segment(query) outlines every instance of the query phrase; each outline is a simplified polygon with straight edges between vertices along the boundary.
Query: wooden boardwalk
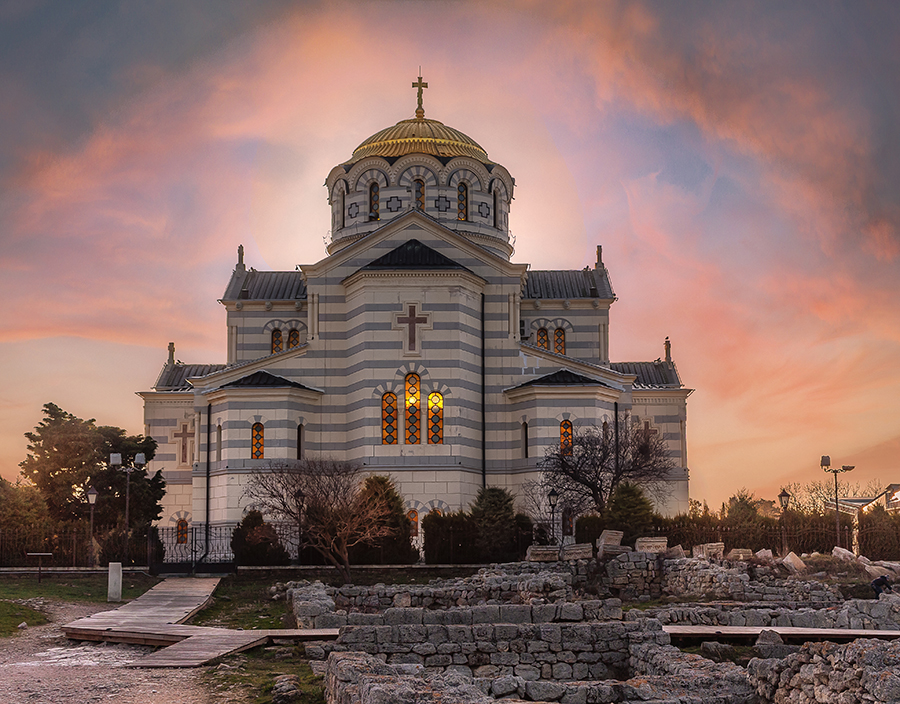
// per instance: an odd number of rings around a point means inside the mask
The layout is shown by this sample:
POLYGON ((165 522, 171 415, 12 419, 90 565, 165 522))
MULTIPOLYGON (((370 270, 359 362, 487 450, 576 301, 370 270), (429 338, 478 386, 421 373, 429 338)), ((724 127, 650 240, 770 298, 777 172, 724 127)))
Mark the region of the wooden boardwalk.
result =
POLYGON ((194 667, 231 653, 240 652, 275 639, 302 640, 332 640, 337 638, 338 629, 293 629, 237 630, 184 625, 186 621, 198 612, 209 602, 219 578, 169 578, 128 604, 65 625, 62 630, 67 637, 76 640, 104 641, 159 646, 163 648, 132 663, 130 667, 194 667))
POLYGON ((818 628, 808 628, 773 626, 732 626, 688 625, 664 625, 662 629, 669 634, 674 642, 691 642, 723 639, 733 641, 755 641, 763 630, 777 632, 786 643, 801 643, 809 641, 822 641, 845 642, 861 638, 892 639, 900 639, 900 631, 892 630, 818 628))

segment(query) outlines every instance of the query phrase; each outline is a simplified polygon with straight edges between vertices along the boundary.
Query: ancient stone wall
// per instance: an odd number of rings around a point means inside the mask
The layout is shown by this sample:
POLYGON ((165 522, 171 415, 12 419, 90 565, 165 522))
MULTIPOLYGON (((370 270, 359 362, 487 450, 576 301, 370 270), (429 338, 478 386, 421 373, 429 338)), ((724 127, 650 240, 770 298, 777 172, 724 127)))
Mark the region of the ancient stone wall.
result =
POLYGON ((900 642, 865 639, 859 639, 843 645, 826 642, 804 644, 798 652, 781 659, 753 659, 748 667, 750 683, 764 701, 773 704, 814 701, 844 703, 870 702, 883 703, 900 701, 900 642))

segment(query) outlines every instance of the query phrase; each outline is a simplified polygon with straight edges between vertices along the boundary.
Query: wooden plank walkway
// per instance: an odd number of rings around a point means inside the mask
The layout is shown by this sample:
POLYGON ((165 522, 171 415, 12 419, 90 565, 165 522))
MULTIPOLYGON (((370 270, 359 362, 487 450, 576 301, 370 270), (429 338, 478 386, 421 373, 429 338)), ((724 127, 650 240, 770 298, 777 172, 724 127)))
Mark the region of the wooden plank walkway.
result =
POLYGON ((159 646, 163 648, 131 664, 130 667, 194 667, 231 653, 240 652, 275 639, 300 640, 332 640, 337 638, 339 629, 275 629, 241 630, 184 625, 186 621, 202 609, 209 601, 218 582, 219 578, 171 578, 165 580, 140 597, 120 607, 69 623, 61 629, 67 637, 76 640, 104 641, 159 646))
POLYGON ((675 625, 667 624, 662 627, 677 642, 721 639, 754 641, 763 630, 773 631, 779 634, 786 643, 801 643, 809 641, 821 641, 844 642, 861 638, 896 639, 900 638, 900 630, 845 629, 827 628, 808 628, 773 626, 745 626, 675 625))

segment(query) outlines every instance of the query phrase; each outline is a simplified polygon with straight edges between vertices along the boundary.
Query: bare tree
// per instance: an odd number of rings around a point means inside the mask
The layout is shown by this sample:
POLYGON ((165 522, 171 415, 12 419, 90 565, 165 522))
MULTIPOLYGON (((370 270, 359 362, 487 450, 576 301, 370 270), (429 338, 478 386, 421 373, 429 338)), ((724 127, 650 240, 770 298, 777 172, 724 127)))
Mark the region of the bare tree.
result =
POLYGON ((590 510, 601 512, 607 508, 610 498, 621 483, 626 481, 639 485, 647 493, 658 498, 666 496, 665 480, 675 466, 666 442, 660 435, 631 423, 628 415, 620 415, 617 430, 606 423, 601 427, 575 428, 570 442, 561 443, 549 448, 540 464, 542 471, 541 491, 545 495, 554 490, 559 494, 559 506, 565 506, 575 514, 590 510))
POLYGON ((364 495, 362 489, 364 477, 360 466, 328 458, 310 458, 293 462, 274 462, 254 470, 243 494, 259 509, 273 516, 294 522, 301 527, 302 546, 311 547, 337 568, 346 583, 350 582, 349 548, 362 543, 369 543, 394 534, 395 530, 388 523, 391 511, 388 502, 379 496, 364 495))
MULTIPOLYGON (((834 513, 834 483, 829 479, 811 480, 805 485, 796 482, 785 485, 784 489, 791 495, 789 508, 810 514, 834 513)), ((839 482, 839 498, 858 496, 876 497, 886 488, 877 479, 868 481, 864 485, 857 482, 839 482)))

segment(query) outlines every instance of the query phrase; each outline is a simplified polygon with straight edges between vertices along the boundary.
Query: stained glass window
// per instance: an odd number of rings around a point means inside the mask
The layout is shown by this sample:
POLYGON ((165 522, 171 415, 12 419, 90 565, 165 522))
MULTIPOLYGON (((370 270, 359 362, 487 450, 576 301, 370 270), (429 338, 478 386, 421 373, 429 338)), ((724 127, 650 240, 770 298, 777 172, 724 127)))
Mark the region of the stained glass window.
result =
POLYGON ((556 328, 554 335, 554 352, 558 354, 565 354, 566 349, 565 346, 565 330, 561 328, 556 328))
POLYGON ((380 220, 380 186, 377 181, 370 184, 369 191, 369 213, 368 217, 369 221, 376 221, 380 220))
POLYGON ((398 433, 397 395, 391 392, 388 392, 382 395, 382 440, 383 444, 391 445, 397 443, 398 433))
POLYGON ((288 350, 299 346, 300 342, 300 335, 299 330, 295 329, 290 329, 288 336, 288 350))
POLYGON ((188 521, 184 519, 179 519, 176 524, 176 544, 186 544, 188 541, 188 521))
POLYGON ((282 333, 280 329, 273 329, 271 336, 271 353, 273 354, 281 352, 283 349, 283 338, 282 333))
POLYGON ((573 426, 570 420, 565 420, 560 423, 560 450, 562 455, 571 455, 573 446, 573 426))
POLYGON ((443 398, 440 393, 434 392, 428 395, 428 444, 443 444, 443 398))
POLYGON ((406 444, 420 444, 421 436, 421 412, 420 379, 417 374, 412 373, 406 376, 405 385, 405 434, 406 444))
POLYGON ((251 459, 264 459, 264 426, 260 423, 255 423, 252 427, 251 454, 251 459))
POLYGON ((423 180, 419 179, 415 179, 413 182, 414 194, 414 204, 417 209, 421 210, 425 210, 425 184, 423 180))
POLYGON ((466 183, 460 182, 457 187, 457 194, 458 220, 465 221, 468 219, 468 187, 466 183))
POLYGON ((537 331, 536 341, 538 347, 549 350, 549 339, 548 332, 546 328, 539 328, 537 331))

